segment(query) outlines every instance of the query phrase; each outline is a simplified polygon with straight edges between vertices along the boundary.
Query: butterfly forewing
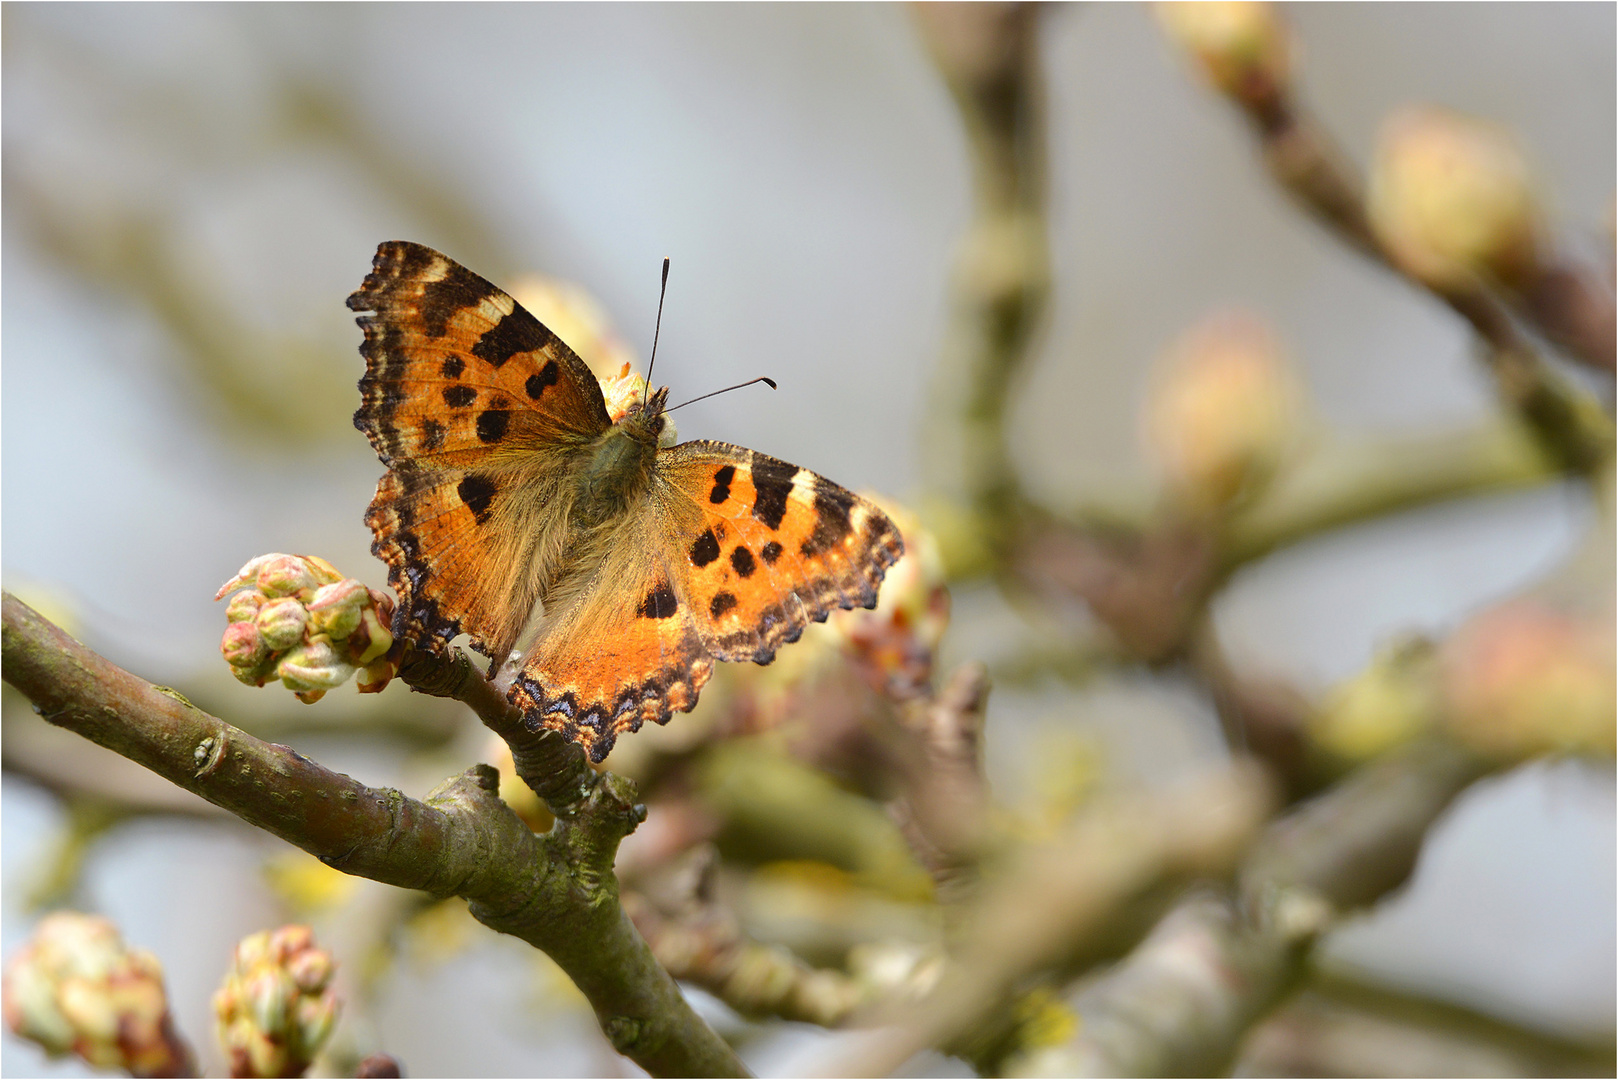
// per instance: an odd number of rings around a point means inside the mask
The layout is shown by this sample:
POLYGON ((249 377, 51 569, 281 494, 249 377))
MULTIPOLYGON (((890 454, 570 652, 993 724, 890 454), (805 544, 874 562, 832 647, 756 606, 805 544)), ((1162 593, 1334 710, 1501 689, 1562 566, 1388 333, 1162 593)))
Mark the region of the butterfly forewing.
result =
POLYGON ((689 523, 669 543, 675 584, 708 651, 720 659, 769 663, 779 645, 796 640, 809 622, 823 620, 835 608, 874 607, 885 570, 903 554, 903 543, 892 521, 873 504, 813 472, 751 450, 719 442, 693 440, 659 455, 658 476, 695 509, 676 518, 689 523))
POLYGON ((366 518, 375 536, 373 551, 389 565, 390 584, 400 596, 394 632, 429 648, 465 630, 488 656, 508 651, 533 599, 535 586, 517 567, 533 546, 535 493, 558 487, 581 447, 610 426, 598 383, 572 350, 501 290, 436 251, 407 241, 380 244, 369 276, 347 302, 351 310, 375 312, 358 320, 366 335, 360 350, 366 362, 356 423, 392 471, 383 478, 366 518))

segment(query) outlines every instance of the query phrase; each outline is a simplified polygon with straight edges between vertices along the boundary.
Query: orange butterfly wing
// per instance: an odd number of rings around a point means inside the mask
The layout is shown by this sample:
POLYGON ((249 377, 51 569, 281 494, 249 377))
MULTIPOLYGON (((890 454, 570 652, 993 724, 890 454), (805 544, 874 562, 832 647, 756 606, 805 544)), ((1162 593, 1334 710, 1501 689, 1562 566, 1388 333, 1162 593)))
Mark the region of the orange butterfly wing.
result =
POLYGON ((754 451, 723 443, 696 440, 659 452, 653 484, 639 513, 613 538, 593 585, 534 642, 511 689, 512 699, 536 721, 582 743, 596 762, 606 757, 618 735, 693 707, 716 659, 768 664, 780 645, 797 640, 806 626, 838 608, 873 607, 884 572, 904 551, 895 525, 876 506, 816 474, 754 451))
POLYGON ((536 597, 536 583, 496 579, 520 565, 536 541, 531 503, 562 478, 571 457, 610 426, 599 384, 572 350, 497 287, 432 249, 405 241, 380 244, 369 276, 347 302, 351 310, 376 312, 357 320, 366 335, 360 349, 368 367, 360 382, 362 404, 354 419, 390 470, 382 479, 366 518, 374 533, 373 552, 388 565, 390 583, 400 598, 393 631, 421 647, 435 648, 464 630, 487 656, 504 658, 536 597))

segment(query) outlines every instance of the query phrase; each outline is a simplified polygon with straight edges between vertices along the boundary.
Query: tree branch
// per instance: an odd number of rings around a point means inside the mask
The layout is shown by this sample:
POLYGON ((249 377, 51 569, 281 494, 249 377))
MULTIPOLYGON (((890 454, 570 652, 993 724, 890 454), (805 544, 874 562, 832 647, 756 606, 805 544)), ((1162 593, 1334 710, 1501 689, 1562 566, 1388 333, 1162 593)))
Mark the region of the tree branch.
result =
MULTIPOLYGON (((44 718, 129 758, 347 873, 440 896, 458 895, 468 900, 473 914, 492 928, 521 938, 550 955, 586 994, 613 1046, 655 1075, 747 1075, 739 1059, 692 1010, 623 913, 611 867, 617 843, 635 824, 623 807, 634 794, 625 781, 605 776, 576 799, 558 798, 568 815, 545 837, 535 836, 497 796, 497 772, 483 764, 443 783, 422 802, 390 789, 374 789, 320 766, 285 746, 267 744, 189 704, 179 693, 143 681, 92 652, 7 593, 2 599, 4 679, 30 698, 44 718)), ((456 688, 474 701, 484 697, 476 687, 456 688)))

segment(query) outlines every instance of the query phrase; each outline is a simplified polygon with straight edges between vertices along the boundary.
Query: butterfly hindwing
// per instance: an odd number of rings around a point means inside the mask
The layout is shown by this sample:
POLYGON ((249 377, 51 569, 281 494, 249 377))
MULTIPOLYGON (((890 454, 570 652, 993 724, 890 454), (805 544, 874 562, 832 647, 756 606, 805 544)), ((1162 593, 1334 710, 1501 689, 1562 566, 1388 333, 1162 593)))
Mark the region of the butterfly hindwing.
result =
POLYGON ((581 744, 595 761, 603 760, 619 734, 638 729, 645 722, 667 723, 674 712, 690 710, 711 673, 713 661, 675 592, 641 521, 628 522, 612 536, 590 578, 575 600, 546 618, 511 687, 509 696, 526 713, 530 726, 550 728, 581 744))

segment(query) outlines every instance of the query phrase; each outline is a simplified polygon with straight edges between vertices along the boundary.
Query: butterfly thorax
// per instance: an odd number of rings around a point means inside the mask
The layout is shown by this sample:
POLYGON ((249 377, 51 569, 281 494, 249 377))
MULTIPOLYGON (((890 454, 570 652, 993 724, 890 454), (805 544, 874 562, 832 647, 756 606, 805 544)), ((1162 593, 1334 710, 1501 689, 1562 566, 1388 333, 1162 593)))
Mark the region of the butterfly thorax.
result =
POLYGON ((643 404, 637 403, 616 423, 597 438, 587 451, 577 475, 577 489, 574 502, 574 514, 577 524, 586 528, 619 517, 628 506, 644 495, 654 470, 659 437, 665 426, 663 411, 668 393, 667 387, 658 390, 643 404))

